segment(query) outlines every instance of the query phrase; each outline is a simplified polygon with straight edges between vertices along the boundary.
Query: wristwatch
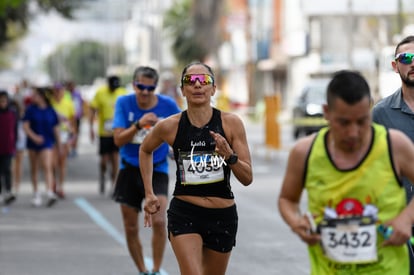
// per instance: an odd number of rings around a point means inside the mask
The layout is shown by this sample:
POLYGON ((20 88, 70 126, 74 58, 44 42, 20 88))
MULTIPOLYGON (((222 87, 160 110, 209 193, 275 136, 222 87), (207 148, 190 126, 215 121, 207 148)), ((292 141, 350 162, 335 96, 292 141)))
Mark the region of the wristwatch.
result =
POLYGON ((134 124, 135 127, 138 131, 143 128, 139 125, 139 120, 137 120, 134 124))
POLYGON ((229 165, 232 165, 236 163, 237 163, 238 159, 238 155, 236 153, 232 153, 229 158, 224 161, 229 165))

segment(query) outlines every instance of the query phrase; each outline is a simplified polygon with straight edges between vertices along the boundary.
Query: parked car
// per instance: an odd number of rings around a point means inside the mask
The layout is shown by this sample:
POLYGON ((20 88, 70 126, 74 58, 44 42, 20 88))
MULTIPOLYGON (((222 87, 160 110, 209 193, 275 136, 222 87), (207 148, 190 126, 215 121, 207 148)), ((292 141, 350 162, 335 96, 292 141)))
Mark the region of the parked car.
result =
POLYGON ((293 109, 293 134, 295 138, 299 138, 300 136, 307 135, 317 131, 321 128, 326 125, 326 121, 323 117, 323 105, 326 101, 326 90, 330 79, 313 79, 307 83, 303 89, 293 109))

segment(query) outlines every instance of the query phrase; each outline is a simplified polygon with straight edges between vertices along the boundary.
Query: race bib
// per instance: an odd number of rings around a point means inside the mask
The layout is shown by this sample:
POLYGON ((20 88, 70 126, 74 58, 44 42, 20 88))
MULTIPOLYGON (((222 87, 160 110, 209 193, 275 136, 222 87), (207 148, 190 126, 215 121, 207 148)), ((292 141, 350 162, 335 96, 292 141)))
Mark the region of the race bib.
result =
POLYGON ((69 131, 65 130, 61 130, 63 129, 59 130, 59 132, 60 140, 61 144, 65 144, 68 143, 70 136, 70 135, 69 131))
POLYGON ((131 143, 136 144, 141 144, 152 128, 153 127, 149 127, 147 128, 143 128, 138 131, 134 136, 131 142, 131 143))
POLYGON ((179 166, 181 178, 181 184, 186 185, 197 185, 213 183, 225 180, 224 179, 224 172, 223 167, 224 163, 224 159, 215 152, 207 151, 198 151, 196 152, 180 152, 179 157, 179 166))
POLYGON ((353 218, 335 219, 324 220, 320 223, 321 241, 325 254, 330 260, 341 263, 368 263, 377 261, 377 249, 376 245, 377 241, 377 232, 375 222, 371 217, 351 217, 353 218))
POLYGON ((105 120, 104 123, 104 129, 107 133, 108 132, 112 133, 113 129, 112 130, 113 120, 111 119, 107 120, 105 120))

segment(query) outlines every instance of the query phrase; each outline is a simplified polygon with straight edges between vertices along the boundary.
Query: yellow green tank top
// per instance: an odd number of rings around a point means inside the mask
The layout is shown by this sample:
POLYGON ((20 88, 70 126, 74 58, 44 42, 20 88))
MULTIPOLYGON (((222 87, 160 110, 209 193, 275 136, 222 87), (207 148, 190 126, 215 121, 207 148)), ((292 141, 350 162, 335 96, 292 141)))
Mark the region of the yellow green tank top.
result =
POLYGON ((391 156, 391 148, 387 131, 383 126, 372 124, 373 137, 369 151, 353 169, 339 170, 332 161, 327 149, 326 139, 329 129, 325 128, 320 131, 316 137, 309 153, 305 171, 305 186, 308 196, 308 208, 319 226, 329 224, 329 221, 358 219, 360 226, 367 216, 372 218, 371 230, 368 236, 360 235, 365 227, 351 234, 347 231, 350 226, 340 227, 336 224, 329 229, 334 228, 334 233, 324 233, 325 239, 320 244, 308 247, 312 275, 369 274, 409 274, 409 259, 407 245, 382 247, 381 244, 384 240, 382 235, 373 236, 378 225, 393 218, 399 214, 406 205, 405 191, 400 182, 394 168, 391 156), (361 262, 355 261, 348 262, 350 256, 346 254, 346 250, 355 248, 359 254, 364 243, 373 239, 372 250, 376 254, 376 258, 361 262), (332 260, 330 249, 334 247, 334 252, 342 251, 345 256, 345 261, 332 260))
MULTIPOLYGON (((74 118, 76 113, 74 104, 72 99, 70 95, 68 96, 66 92, 64 96, 63 96, 59 102, 53 97, 50 99, 51 105, 54 109, 58 115, 59 119, 59 126, 62 136, 62 133, 67 132, 66 135, 69 135, 68 131, 70 130, 70 121, 74 118)), ((61 143, 65 143, 68 141, 64 141, 61 143)), ((63 139, 67 140, 69 137, 63 139)))
POLYGON ((98 128, 99 136, 104 137, 109 137, 113 136, 112 126, 114 114, 115 106, 117 98, 128 93, 126 89, 122 87, 117 88, 115 91, 111 92, 107 86, 101 86, 98 90, 93 98, 90 103, 90 106, 98 111, 98 128))

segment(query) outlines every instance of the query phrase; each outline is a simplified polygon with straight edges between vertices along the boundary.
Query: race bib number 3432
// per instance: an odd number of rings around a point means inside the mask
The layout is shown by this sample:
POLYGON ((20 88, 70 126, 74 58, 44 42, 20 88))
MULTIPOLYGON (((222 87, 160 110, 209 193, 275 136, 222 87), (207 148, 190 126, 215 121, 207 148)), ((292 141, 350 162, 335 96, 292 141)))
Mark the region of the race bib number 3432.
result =
POLYGON ((369 218, 365 217, 352 217, 354 218, 342 219, 333 219, 321 222, 321 239, 323 248, 326 256, 333 261, 341 263, 367 263, 377 261, 377 249, 376 245, 377 239, 377 234, 375 222, 369 218))

